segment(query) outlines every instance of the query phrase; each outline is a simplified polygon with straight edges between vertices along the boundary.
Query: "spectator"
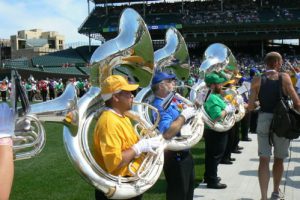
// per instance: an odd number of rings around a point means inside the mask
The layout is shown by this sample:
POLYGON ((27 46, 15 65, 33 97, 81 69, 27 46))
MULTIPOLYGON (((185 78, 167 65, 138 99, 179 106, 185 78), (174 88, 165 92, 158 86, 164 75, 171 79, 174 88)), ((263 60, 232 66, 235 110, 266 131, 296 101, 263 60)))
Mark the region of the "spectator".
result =
MULTIPOLYGON (((300 112, 300 100, 296 92, 293 87, 291 80, 288 74, 279 72, 283 62, 280 54, 276 52, 270 52, 265 56, 266 72, 260 77, 258 76, 254 78, 251 84, 251 91, 248 108, 250 111, 255 109, 255 101, 258 99, 260 103, 260 112, 258 118, 257 132, 258 136, 258 152, 259 160, 258 175, 262 200, 267 200, 268 187, 270 176, 270 171, 269 166, 272 147, 269 142, 270 135, 269 130, 273 115, 273 110, 280 99, 279 90, 280 92, 279 83, 279 76, 282 76, 282 85, 283 95, 287 95, 291 97, 295 108, 300 112)), ((283 195, 279 188, 284 169, 283 162, 284 158, 288 157, 289 140, 285 138, 279 137, 275 134, 271 136, 274 148, 273 179, 273 190, 271 199, 280 199, 284 198, 284 193, 283 195)))

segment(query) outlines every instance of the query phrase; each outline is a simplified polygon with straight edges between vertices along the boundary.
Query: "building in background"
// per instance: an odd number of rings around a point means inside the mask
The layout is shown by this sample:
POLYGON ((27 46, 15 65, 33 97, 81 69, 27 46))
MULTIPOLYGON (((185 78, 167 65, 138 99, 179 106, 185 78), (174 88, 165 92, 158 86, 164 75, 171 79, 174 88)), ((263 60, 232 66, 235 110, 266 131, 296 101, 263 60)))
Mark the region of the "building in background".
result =
POLYGON ((55 31, 48 31, 44 32, 40 29, 34 29, 30 30, 24 30, 18 31, 17 35, 13 35, 10 37, 11 47, 11 59, 16 59, 25 58, 30 59, 35 56, 44 55, 53 52, 61 50, 63 50, 64 44, 64 40, 65 40, 64 36, 55 31))
POLYGON ((3 62, 2 61, 6 59, 11 59, 11 44, 9 39, 0 39, 0 67, 4 66, 3 65, 3 62))

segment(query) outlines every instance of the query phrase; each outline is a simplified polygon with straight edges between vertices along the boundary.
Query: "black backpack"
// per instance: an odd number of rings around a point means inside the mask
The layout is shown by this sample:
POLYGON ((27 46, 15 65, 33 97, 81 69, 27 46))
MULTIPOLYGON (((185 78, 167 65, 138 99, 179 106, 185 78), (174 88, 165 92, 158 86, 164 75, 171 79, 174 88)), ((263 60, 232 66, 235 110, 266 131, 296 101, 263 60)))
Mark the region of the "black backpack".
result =
POLYGON ((300 135, 300 114, 295 111, 292 107, 292 101, 289 99, 283 97, 282 92, 282 78, 280 74, 279 78, 280 96, 280 100, 277 104, 274 110, 273 114, 273 118, 270 127, 270 132, 271 134, 275 134, 279 137, 284 137, 291 140, 291 139, 295 139, 299 137, 300 135))

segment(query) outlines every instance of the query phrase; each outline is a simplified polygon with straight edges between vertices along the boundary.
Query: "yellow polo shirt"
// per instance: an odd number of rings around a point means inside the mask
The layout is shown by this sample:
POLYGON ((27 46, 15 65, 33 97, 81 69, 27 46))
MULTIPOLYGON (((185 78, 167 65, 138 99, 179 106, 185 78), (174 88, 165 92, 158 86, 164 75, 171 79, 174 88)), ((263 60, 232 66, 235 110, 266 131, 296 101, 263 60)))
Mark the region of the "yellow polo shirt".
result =
MULTIPOLYGON (((126 150, 132 147, 139 140, 137 136, 134 131, 133 127, 129 118, 119 115, 111 110, 105 110, 101 115, 96 125, 94 132, 94 139, 93 137, 94 145, 94 157, 98 164, 106 171, 111 174, 115 175, 128 176, 133 176, 129 171, 127 166, 117 169, 117 168, 122 160, 122 151, 126 150)), ((138 169, 142 160, 141 156, 135 160, 133 164, 134 169, 138 169)))

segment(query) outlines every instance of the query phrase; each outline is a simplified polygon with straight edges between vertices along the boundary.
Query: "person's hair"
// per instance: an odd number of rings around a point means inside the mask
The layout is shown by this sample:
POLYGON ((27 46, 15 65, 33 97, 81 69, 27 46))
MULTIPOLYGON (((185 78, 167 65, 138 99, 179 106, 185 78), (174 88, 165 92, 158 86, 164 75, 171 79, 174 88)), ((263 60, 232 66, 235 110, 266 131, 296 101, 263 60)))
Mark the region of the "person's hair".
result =
POLYGON ((209 89, 212 84, 210 83, 209 83, 206 83, 206 85, 209 89))
POLYGON ((159 84, 161 83, 156 83, 158 84, 151 85, 151 90, 152 90, 155 95, 156 93, 159 89, 159 84))
POLYGON ((281 60, 282 59, 281 55, 277 52, 271 52, 267 54, 266 55, 264 61, 264 62, 268 67, 273 69, 274 68, 276 67, 273 65, 277 64, 275 63, 281 60))
POLYGON ((105 101, 105 106, 111 108, 112 106, 112 98, 108 99, 110 100, 105 101))

